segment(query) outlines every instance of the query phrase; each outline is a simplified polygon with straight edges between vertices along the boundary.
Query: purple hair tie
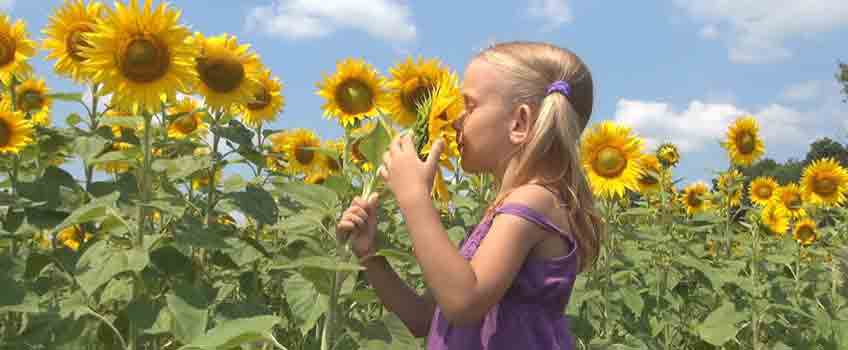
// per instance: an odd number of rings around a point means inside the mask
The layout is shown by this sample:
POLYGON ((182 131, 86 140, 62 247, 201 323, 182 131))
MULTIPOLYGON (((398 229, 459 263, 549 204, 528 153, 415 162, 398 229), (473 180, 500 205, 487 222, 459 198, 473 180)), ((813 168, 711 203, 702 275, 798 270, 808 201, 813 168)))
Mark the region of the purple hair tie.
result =
POLYGON ((547 90, 547 96, 554 92, 558 92, 569 98, 571 91, 570 85, 565 81, 561 80, 557 80, 550 85, 547 90))

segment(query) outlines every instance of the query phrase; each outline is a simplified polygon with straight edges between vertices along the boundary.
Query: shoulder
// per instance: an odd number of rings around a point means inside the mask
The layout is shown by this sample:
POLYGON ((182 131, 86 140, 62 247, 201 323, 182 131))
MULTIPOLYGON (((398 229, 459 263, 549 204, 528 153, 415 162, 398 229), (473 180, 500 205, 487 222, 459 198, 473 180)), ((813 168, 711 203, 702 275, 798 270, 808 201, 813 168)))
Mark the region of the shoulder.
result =
POLYGON ((501 205, 514 204, 520 205, 547 216, 551 216, 557 211, 562 209, 559 205, 558 199, 555 194, 546 188, 540 185, 531 184, 527 184, 514 189, 503 199, 501 205))

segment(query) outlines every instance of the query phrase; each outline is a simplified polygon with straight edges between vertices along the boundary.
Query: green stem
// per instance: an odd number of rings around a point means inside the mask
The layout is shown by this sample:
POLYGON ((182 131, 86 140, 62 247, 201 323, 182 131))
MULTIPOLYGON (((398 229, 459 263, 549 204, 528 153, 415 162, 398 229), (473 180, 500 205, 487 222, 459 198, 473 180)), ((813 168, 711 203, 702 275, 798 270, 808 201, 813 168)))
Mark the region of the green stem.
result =
MULTIPOLYGON (((134 249, 143 249, 143 241, 147 225, 146 223, 147 219, 146 211, 150 198, 150 173, 151 163, 150 132, 152 115, 145 112, 143 115, 144 123, 143 146, 143 157, 142 170, 140 174, 141 203, 138 212, 138 229, 134 241, 134 249)), ((128 349, 133 350, 142 348, 138 342, 138 330, 134 322, 130 320, 128 349)), ((143 281, 141 275, 136 273, 133 283, 133 298, 139 298, 143 292, 143 281)))
MULTIPOLYGON (((215 181, 215 175, 219 164, 218 149, 220 141, 220 137, 217 133, 213 133, 212 156, 212 167, 209 176, 209 192, 207 196, 207 202, 206 223, 207 225, 211 224, 212 214, 214 205, 216 184, 215 181)), ((212 124, 210 129, 214 130, 217 125, 218 120, 221 114, 217 111, 212 118, 212 124)))
MULTIPOLYGON (((337 320, 337 314, 340 308, 338 304, 338 299, 340 287, 345 276, 341 271, 337 271, 333 276, 331 289, 330 293, 329 308, 322 332, 321 339, 321 350, 330 350, 335 340, 335 331, 337 320)), ((347 240, 343 241, 338 241, 336 247, 336 251, 342 261, 346 261, 350 258, 347 240)), ((345 129, 344 137, 345 151, 343 154, 343 169, 348 171, 349 159, 349 144, 350 134, 348 129, 345 129)))
POLYGON ((801 290, 800 279, 800 275, 801 257, 803 246, 799 243, 796 257, 795 276, 795 286, 796 302, 799 307, 800 305, 801 290))
POLYGON ((752 342, 753 350, 760 350, 760 344, 758 340, 759 334, 759 319, 760 317, 757 303, 759 295, 758 281, 757 276, 758 269, 757 269, 759 250, 759 234, 757 228, 759 227, 754 223, 752 231, 753 239, 751 270, 751 281, 753 289, 752 302, 752 342))

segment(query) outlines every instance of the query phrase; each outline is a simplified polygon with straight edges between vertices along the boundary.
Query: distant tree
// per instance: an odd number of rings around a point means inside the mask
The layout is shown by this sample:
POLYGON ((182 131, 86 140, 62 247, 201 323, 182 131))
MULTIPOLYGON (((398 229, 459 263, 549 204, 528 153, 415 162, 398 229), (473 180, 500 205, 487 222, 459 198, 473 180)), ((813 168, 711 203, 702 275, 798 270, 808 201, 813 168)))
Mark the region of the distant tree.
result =
MULTIPOLYGON (((765 158, 755 163, 750 167, 742 171, 749 179, 754 179, 761 176, 769 176, 774 178, 779 184, 784 185, 788 183, 799 181, 804 164, 804 162, 793 158, 788 159, 785 163, 779 163, 770 158, 765 158)), ((746 182, 746 189, 748 184, 746 182)))
POLYGON ((848 149, 841 144, 827 137, 819 139, 810 144, 809 150, 804 161, 805 166, 816 160, 829 157, 835 159, 843 166, 848 166, 848 149))
POLYGON ((842 84, 843 88, 842 92, 846 95, 846 99, 842 100, 848 102, 848 64, 842 63, 840 61, 838 71, 836 75, 837 81, 842 84))

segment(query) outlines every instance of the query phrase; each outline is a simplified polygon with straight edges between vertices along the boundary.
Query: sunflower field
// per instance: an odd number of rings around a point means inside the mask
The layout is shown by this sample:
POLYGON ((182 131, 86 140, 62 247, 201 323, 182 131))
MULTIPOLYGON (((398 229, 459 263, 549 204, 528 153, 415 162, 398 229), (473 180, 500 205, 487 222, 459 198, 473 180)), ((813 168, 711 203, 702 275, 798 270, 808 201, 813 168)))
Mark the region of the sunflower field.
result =
MULTIPOLYGON (((128 0, 109 6, 95 1, 68 0, 53 10, 41 42, 33 41, 25 23, 0 13, 0 221, 0 349, 322 349, 423 349, 423 339, 413 337, 398 318, 383 308, 344 242, 335 240, 336 219, 355 196, 382 191, 378 250, 410 285, 423 292, 424 286, 399 209, 377 176, 383 152, 396 134, 411 131, 423 157, 438 138, 448 141, 433 188, 433 201, 452 240, 459 243, 497 193, 491 176, 462 174, 453 123, 464 110, 457 74, 437 59, 407 58, 383 74, 362 59, 342 59, 315 83, 325 117, 337 121, 345 136, 323 141, 313 130, 269 128, 284 112, 283 82, 262 64, 258 53, 232 35, 191 33, 175 6, 128 0), (53 92, 29 65, 39 49, 54 63, 54 72, 86 88, 83 92, 53 92), (55 102, 74 104, 79 111, 62 117, 50 113, 55 102)), ((605 121, 591 125, 580 140, 582 162, 608 228, 597 267, 579 276, 566 311, 579 349, 848 349, 848 303, 843 248, 848 238, 848 169, 828 157, 809 164, 798 183, 779 183, 770 177, 747 178, 742 173, 765 153, 755 116, 740 116, 728 129, 722 145, 727 151, 728 168, 715 173, 714 182, 683 185, 673 172, 682 157, 674 143, 647 150, 642 139, 627 126, 605 121)))

